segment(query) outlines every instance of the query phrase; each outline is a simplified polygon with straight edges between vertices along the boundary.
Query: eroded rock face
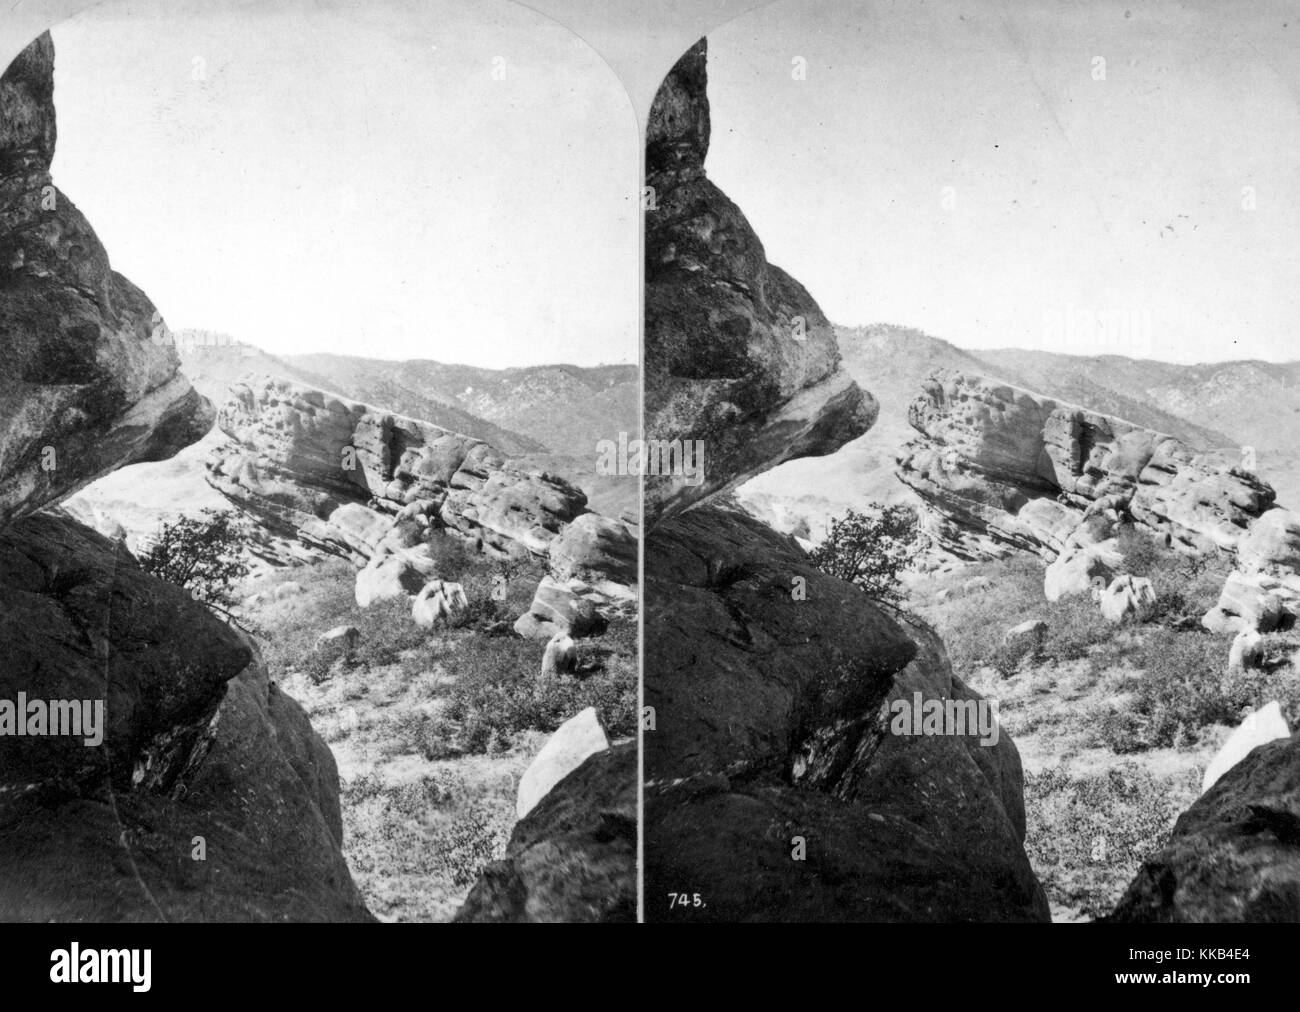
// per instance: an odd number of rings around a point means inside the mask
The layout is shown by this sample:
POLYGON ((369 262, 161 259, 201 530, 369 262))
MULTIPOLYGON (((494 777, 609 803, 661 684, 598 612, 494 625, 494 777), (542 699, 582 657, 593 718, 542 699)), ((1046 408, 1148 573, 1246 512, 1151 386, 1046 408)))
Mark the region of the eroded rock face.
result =
POLYGON ((261 377, 232 387, 232 398, 219 410, 218 425, 234 442, 214 449, 208 464, 208 483, 272 530, 362 562, 387 535, 372 519, 356 512, 370 502, 379 511, 394 513, 414 531, 418 519, 453 531, 495 554, 547 556, 551 544, 565 525, 583 513, 587 500, 580 490, 541 470, 515 467, 488 444, 424 422, 399 416, 289 381, 261 377))
POLYGON ((637 770, 636 744, 631 742, 595 753, 548 791, 513 829, 504 860, 489 864, 454 918, 460 922, 628 922, 636 920, 637 770))
POLYGON ((931 376, 909 410, 909 420, 920 435, 899 451, 897 476, 924 499, 932 511, 926 526, 944 548, 961 558, 992 558, 1014 550, 1029 550, 1050 558, 1062 550, 1081 520, 1103 510, 1123 510, 1152 530, 1164 533, 1175 546, 1194 551, 1234 550, 1249 525, 1272 507, 1275 495, 1271 487, 1251 474, 1195 453, 1176 438, 976 375, 941 369, 931 376))
POLYGON ((701 482, 684 475, 652 475, 645 478, 647 523, 793 457, 828 454, 869 429, 879 406, 840 369, 835 333, 814 300, 797 281, 767 261, 762 244, 739 209, 706 177, 704 166, 710 132, 706 82, 706 44, 703 39, 680 59, 659 89, 647 126, 647 184, 654 190, 655 207, 646 212, 645 426, 648 440, 703 441, 704 471, 701 482))
POLYGON ((974 736, 897 736, 889 731, 888 705, 896 699, 981 699, 953 676, 939 639, 922 627, 905 627, 882 613, 857 589, 815 570, 795 543, 747 516, 702 505, 659 525, 646 544, 646 703, 654 707, 656 729, 646 733, 646 915, 648 920, 1048 920, 1047 903, 1024 854, 1023 783, 1019 757, 1005 732, 987 746, 974 736), (666 897, 687 881, 708 882, 707 907, 669 910, 666 897), (805 841, 805 861, 792 860, 798 837, 805 841), (806 599, 791 594, 796 579, 804 581, 806 599))
POLYGON ((151 301, 134 284, 111 269, 106 251, 81 213, 53 184, 49 171, 56 135, 53 95, 53 45, 47 33, 25 48, 0 79, 0 327, 0 526, 56 502, 124 464, 163 459, 202 437, 212 427, 213 408, 182 376, 173 346, 152 340, 166 328, 151 301))
POLYGON ((0 699, 105 700, 102 744, 88 748, 80 737, 0 737, 0 859, 7 871, 0 882, 0 917, 26 920, 369 920, 341 853, 342 833, 337 772, 333 758, 296 703, 271 684, 254 645, 180 590, 144 574, 125 550, 66 517, 37 515, 8 526, 0 535, 0 699), (195 836, 202 837, 206 860, 194 860, 195 836))
POLYGON ((1124 922, 1236 922, 1259 921, 1289 923, 1300 921, 1300 734, 1260 745, 1224 773, 1178 820, 1167 844, 1143 865, 1109 919, 1124 922))

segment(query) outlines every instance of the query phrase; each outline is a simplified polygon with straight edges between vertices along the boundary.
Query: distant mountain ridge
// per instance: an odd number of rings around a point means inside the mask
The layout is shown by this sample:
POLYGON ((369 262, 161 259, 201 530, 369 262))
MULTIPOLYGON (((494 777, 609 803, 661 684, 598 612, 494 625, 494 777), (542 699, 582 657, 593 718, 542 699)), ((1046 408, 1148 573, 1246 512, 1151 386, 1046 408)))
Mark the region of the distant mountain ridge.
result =
POLYGON ((352 375, 347 369, 337 368, 327 373, 318 373, 289 359, 273 355, 219 333, 195 330, 176 330, 174 335, 183 370, 197 389, 219 406, 228 399, 231 384, 248 374, 262 374, 295 381, 435 424, 450 430, 485 440, 507 455, 516 456, 545 451, 546 445, 440 399, 421 395, 418 389, 405 385, 372 381, 363 373, 352 375))
POLYGON ((537 443, 537 448, 573 456, 593 456, 598 439, 616 439, 621 431, 633 438, 638 431, 638 368, 634 365, 608 365, 585 367, 563 364, 500 369, 490 369, 418 359, 394 361, 327 354, 290 355, 286 361, 337 386, 346 385, 355 390, 374 390, 376 394, 365 398, 413 415, 399 406, 411 397, 443 405, 448 410, 465 412, 537 443))

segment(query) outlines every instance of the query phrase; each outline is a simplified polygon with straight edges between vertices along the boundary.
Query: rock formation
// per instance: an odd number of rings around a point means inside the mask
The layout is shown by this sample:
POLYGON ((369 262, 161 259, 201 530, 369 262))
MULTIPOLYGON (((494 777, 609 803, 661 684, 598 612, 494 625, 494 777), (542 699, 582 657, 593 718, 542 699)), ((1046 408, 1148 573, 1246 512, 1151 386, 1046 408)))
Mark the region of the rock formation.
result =
POLYGON ((1259 745, 1222 775, 1177 821, 1167 844, 1145 862, 1109 919, 1121 922, 1257 922, 1294 923, 1300 920, 1300 738, 1300 734, 1259 745))
POLYGON ((684 475, 654 474, 646 476, 645 511, 648 523, 667 507, 678 508, 741 482, 789 458, 828 453, 869 428, 879 408, 841 369, 833 328, 800 283, 767 261, 762 245, 739 209, 706 177, 704 166, 711 131, 706 86, 705 47, 703 40, 680 60, 659 89, 647 126, 647 182, 655 201, 645 214, 645 429, 650 441, 703 443, 704 478, 695 485, 684 475))
POLYGON ((34 513, 116 466, 168 455, 203 436, 212 421, 210 408, 180 375, 172 348, 149 339, 161 322, 148 298, 109 268, 106 254, 82 216, 48 180, 54 142, 53 49, 48 34, 30 45, 0 79, 0 269, 9 272, 0 293, 0 338, 10 363, 0 382, 0 679, 0 723, 27 715, 27 735, 0 734, 0 918, 49 921, 200 920, 369 920, 341 853, 342 831, 335 761, 298 706, 271 683, 252 643, 178 588, 145 575, 125 549, 64 515, 34 513), (81 719, 80 735, 39 735, 34 722, 52 700, 83 705, 58 707, 61 720, 81 719))
POLYGON ((218 425, 233 441, 214 450, 208 464, 209 482, 232 502, 284 536, 296 537, 321 550, 363 561, 370 558, 396 519, 413 527, 423 521, 461 535, 490 553, 505 556, 528 554, 544 557, 563 526, 583 513, 587 500, 581 490, 540 470, 516 468, 486 442, 344 399, 298 383, 263 377, 234 385, 231 399, 219 409, 218 425))
POLYGON ((1084 518, 1105 510, 1124 511, 1178 548, 1234 551, 1249 525, 1274 505, 1274 490, 1248 471, 1214 462, 1173 437, 977 375, 941 370, 932 375, 909 409, 909 421, 919 434, 899 452, 897 473, 928 505, 927 529, 944 549, 962 558, 993 558, 1020 549, 1054 558, 1084 518))
POLYGON ((636 919, 637 759, 634 741, 595 753, 545 794, 513 829, 504 859, 488 865, 455 917, 458 922, 628 922, 636 919))
POLYGON ((203 436, 213 423, 212 409, 180 372, 176 353, 167 341, 154 341, 167 328, 145 294, 112 269, 102 243, 69 198, 54 186, 49 171, 57 137, 53 99, 53 44, 47 33, 28 46, 0 77, 0 273, 0 355, 5 363, 0 372, 0 526, 69 496, 102 475, 128 463, 163 459, 203 436))
POLYGON ((874 400, 840 373, 835 339, 817 305, 800 285, 770 264, 740 211, 704 177, 708 136, 705 42, 684 54, 659 90, 648 128, 648 172, 657 206, 647 211, 646 432, 650 439, 705 439, 706 480, 694 487, 670 475, 647 479, 645 566, 645 694, 654 728, 645 730, 645 913, 648 920, 1047 920, 1047 903, 1025 856, 1021 763, 1007 734, 985 745, 966 735, 901 737, 890 731, 885 708, 895 699, 983 702, 956 679, 933 633, 900 623, 853 586, 817 571, 794 540, 706 499, 763 469, 796 456, 828 454, 865 432, 875 417, 874 400), (668 893, 699 893, 701 902, 670 907, 668 893))

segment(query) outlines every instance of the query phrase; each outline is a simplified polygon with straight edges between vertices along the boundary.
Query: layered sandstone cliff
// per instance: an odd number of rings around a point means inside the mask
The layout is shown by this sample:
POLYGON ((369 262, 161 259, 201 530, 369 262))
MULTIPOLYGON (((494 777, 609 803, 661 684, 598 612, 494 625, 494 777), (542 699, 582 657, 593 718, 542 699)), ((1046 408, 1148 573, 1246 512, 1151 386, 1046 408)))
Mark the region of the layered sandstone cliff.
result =
POLYGON ((1274 506, 1275 491, 1252 473, 1197 452, 1171 436, 973 374, 941 369, 931 376, 909 408, 909 421, 919 435, 899 451, 896 474, 929 506, 926 528, 943 548, 962 558, 988 558, 1023 549, 1054 558, 1086 515, 1109 509, 1124 512, 1174 545, 1189 551, 1234 550, 1251 523, 1274 506))
POLYGON ((585 511, 586 495, 567 482, 540 469, 515 467, 487 442, 352 401, 294 382, 263 377, 235 384, 218 415, 218 425, 232 440, 214 449, 208 463, 208 481, 235 504, 272 529, 330 551, 364 560, 372 555, 374 533, 358 523, 355 506, 370 504, 376 512, 422 517, 502 556, 528 553, 544 558, 563 527, 585 511))

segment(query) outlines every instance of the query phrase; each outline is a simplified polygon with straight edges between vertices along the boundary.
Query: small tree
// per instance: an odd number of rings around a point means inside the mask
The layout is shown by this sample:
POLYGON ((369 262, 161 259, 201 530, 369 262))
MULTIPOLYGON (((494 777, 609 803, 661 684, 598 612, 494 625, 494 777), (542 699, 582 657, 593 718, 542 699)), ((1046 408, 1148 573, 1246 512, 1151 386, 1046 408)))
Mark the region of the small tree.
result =
POLYGON ((232 584, 250 571, 242 556, 242 541, 231 513, 206 508, 199 516, 183 516, 176 521, 163 524, 155 541, 141 561, 142 567, 150 574, 190 591, 194 598, 227 614, 235 602, 232 584))
POLYGON ((810 552, 811 561, 822 571, 858 586, 873 599, 897 605, 901 600, 898 576, 925 546, 926 540, 920 529, 916 512, 910 506, 873 504, 872 512, 862 513, 850 509, 843 518, 832 519, 828 537, 810 552))

